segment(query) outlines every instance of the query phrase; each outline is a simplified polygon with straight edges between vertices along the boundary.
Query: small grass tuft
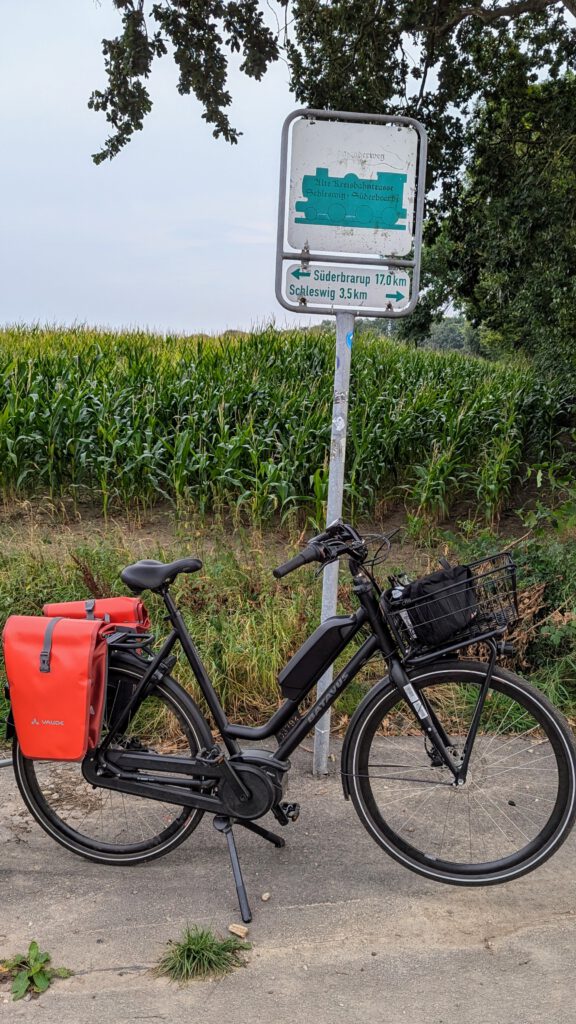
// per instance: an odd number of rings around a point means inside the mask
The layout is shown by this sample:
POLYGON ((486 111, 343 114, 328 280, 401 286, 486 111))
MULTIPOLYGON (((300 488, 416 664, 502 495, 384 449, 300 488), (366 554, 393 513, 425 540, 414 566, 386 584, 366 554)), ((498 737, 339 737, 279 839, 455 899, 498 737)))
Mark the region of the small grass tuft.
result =
POLYGON ((221 977, 236 968, 247 965, 242 955, 243 951, 251 949, 251 944, 242 941, 234 936, 220 940, 211 930, 195 926, 185 930, 183 937, 180 941, 169 940, 167 950, 160 959, 154 973, 158 976, 167 976, 171 980, 182 984, 194 979, 205 979, 211 977, 221 977))

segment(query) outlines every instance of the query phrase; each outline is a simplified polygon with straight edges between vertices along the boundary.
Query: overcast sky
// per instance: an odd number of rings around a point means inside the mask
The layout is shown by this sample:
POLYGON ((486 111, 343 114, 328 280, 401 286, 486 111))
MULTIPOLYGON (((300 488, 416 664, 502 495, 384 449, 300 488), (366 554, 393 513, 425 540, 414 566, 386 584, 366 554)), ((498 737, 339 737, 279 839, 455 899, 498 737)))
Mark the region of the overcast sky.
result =
POLYGON ((306 321, 283 310, 274 299, 274 268, 280 135, 284 118, 296 105, 288 90, 286 66, 278 63, 259 84, 235 72, 231 79, 233 123, 245 133, 236 147, 213 138, 195 99, 177 94, 175 70, 167 57, 157 64, 150 84, 154 108, 141 131, 114 161, 95 166, 90 159, 106 136, 105 116, 86 109, 91 90, 105 84, 100 43, 103 36, 115 34, 118 19, 107 0, 18 0, 0 0, 2 19, 0 51, 0 323, 29 322, 143 327, 186 332, 247 328, 275 317, 278 324, 306 321))

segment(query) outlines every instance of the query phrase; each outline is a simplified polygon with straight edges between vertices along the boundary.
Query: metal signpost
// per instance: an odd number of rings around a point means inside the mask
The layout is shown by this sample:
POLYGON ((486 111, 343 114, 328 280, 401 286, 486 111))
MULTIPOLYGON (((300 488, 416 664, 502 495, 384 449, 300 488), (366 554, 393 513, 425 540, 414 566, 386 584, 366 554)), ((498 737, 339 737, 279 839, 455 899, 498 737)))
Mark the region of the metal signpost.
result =
MULTIPOLYGON (((355 316, 400 318, 412 312, 418 302, 427 140, 423 126, 411 118, 306 109, 292 112, 283 124, 276 271, 276 296, 281 305, 292 311, 336 316, 336 352, 327 510, 327 524, 340 517, 342 510, 350 370, 355 316)), ((329 749, 330 711, 317 723, 314 750, 314 774, 326 774, 329 749)), ((338 562, 325 568, 322 599, 322 622, 337 611, 338 562)), ((331 668, 318 682, 319 695, 332 683, 331 668)))

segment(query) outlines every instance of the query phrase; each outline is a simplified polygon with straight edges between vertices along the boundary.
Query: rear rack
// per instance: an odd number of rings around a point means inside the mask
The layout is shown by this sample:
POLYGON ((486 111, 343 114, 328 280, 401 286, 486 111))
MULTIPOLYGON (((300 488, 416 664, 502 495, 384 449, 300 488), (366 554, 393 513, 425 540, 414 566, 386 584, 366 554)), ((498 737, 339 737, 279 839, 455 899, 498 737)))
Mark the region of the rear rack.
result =
POLYGON ((116 650, 120 649, 131 650, 145 648, 149 646, 155 639, 153 633, 143 633, 129 627, 123 627, 116 630, 112 633, 106 636, 106 641, 110 649, 116 650))

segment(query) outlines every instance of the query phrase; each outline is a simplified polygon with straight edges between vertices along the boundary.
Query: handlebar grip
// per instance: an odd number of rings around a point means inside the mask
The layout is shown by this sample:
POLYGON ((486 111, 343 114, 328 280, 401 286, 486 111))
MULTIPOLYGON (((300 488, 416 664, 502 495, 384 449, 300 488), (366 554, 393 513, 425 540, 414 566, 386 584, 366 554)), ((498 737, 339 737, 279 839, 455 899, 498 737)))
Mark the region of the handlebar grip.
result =
POLYGON ((275 578, 280 579, 296 569, 311 562, 320 560, 322 555, 321 551, 316 545, 309 545, 308 547, 288 561, 273 570, 273 574, 275 578))

